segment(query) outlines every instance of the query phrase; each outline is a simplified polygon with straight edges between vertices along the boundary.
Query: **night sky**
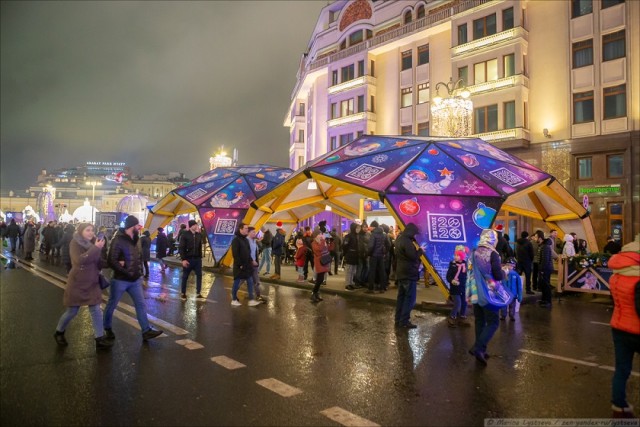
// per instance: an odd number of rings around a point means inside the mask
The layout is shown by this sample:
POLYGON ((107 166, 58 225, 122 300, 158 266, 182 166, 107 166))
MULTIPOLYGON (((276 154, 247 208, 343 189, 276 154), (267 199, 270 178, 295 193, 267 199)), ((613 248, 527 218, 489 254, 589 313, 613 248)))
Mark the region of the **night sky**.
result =
POLYGON ((1 24, 1 103, 0 120, 1 176, 0 187, 4 190, 20 190, 34 184, 39 171, 83 165, 87 161, 125 161, 135 174, 182 172, 191 178, 208 171, 208 159, 219 146, 239 149, 239 164, 265 163, 288 167, 288 129, 282 126, 296 80, 297 69, 325 1, 297 1, 111 2, 21 2, 1 2, 1 24))

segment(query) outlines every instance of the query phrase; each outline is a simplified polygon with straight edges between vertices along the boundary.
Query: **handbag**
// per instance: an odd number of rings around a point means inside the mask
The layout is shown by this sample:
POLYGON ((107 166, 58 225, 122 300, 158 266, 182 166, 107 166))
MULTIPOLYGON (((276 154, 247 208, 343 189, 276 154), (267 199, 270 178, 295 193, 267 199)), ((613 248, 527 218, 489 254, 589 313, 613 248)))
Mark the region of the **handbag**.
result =
POLYGON ((331 263, 332 261, 332 256, 329 254, 331 253, 325 253, 321 255, 320 260, 321 265, 325 266, 331 263))
POLYGON ((101 273, 99 273, 98 276, 100 288, 103 290, 109 287, 110 285, 110 281, 101 273))
MULTIPOLYGON (((496 310, 507 307, 512 301, 514 297, 503 285, 501 281, 495 281, 494 279, 483 274, 477 268, 473 268, 473 278, 471 286, 473 286, 473 291, 477 292, 477 303, 481 306, 492 310, 496 310)), ((475 264, 475 250, 472 255, 472 263, 475 264)))

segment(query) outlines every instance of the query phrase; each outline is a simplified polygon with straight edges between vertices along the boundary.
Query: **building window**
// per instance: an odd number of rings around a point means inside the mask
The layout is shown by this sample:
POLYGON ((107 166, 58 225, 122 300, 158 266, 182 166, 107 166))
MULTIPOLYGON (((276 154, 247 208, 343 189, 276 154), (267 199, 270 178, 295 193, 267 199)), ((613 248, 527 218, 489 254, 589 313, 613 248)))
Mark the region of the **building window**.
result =
POLYGON ((359 95, 357 98, 357 112, 364 112, 365 110, 365 108, 364 95, 359 95))
POLYGON ((429 101, 429 86, 428 82, 423 84, 419 84, 417 89, 418 91, 418 104, 421 104, 429 101))
POLYGON ((371 95, 370 97, 370 101, 369 110, 370 112, 375 113, 375 96, 371 95))
POLYGON ((418 123, 418 136, 429 136, 430 132, 429 131, 429 122, 421 122, 423 123, 418 123))
POLYGON ((401 108, 407 107, 412 105, 413 104, 412 97, 412 88, 403 88, 401 92, 401 108))
POLYGON ((401 129, 401 135, 405 136, 408 135, 412 135, 412 125, 407 125, 409 126, 402 126, 401 129))
POLYGON ((342 113, 340 117, 344 117, 350 115, 354 113, 354 103, 353 98, 350 99, 342 101, 340 105, 341 109, 340 113, 342 113))
POLYGON ((468 84, 468 66, 466 66, 458 68, 458 79, 461 79, 464 86, 467 86, 468 84))
POLYGON ((298 141, 296 142, 304 142, 304 130, 300 129, 302 130, 299 130, 298 137, 298 141))
POLYGON ((626 55, 625 48, 625 29, 617 32, 609 34, 603 36, 603 61, 607 61, 623 57, 626 55))
POLYGON ((424 5, 420 5, 417 10, 417 19, 421 19, 425 17, 425 9, 424 5))
POLYGON ((504 104, 504 129, 512 129, 516 127, 515 106, 515 101, 510 101, 505 103, 504 104))
POLYGON ((618 178, 623 177, 623 154, 617 154, 615 155, 607 155, 607 178, 618 178))
POLYGON ((349 46, 352 46, 362 42, 363 40, 363 30, 359 30, 354 32, 349 35, 349 46))
POLYGON ((346 49, 347 46, 347 42, 346 37, 340 44, 340 50, 342 50, 346 49))
POLYGON ((373 77, 375 77, 375 61, 371 60, 370 63, 370 75, 373 77))
POLYGON ((496 33, 496 13, 483 17, 473 21, 473 32, 474 40, 476 40, 496 33))
POLYGON ((625 2, 625 0, 601 0, 601 8, 603 9, 611 7, 625 2))
POLYGON ((503 59, 504 73, 504 77, 509 77, 515 75, 515 56, 514 54, 504 55, 503 59))
POLYGON ((604 88, 603 92, 604 104, 604 119, 611 119, 626 116, 626 85, 620 85, 614 87, 604 88))
POLYGON ((575 18, 592 13, 592 0, 572 0, 572 18, 575 18))
POLYGON ((304 156, 298 156, 298 168, 302 167, 304 163, 304 156))
POLYGON ((364 76, 365 72, 364 60, 360 60, 362 61, 358 61, 358 75, 359 77, 364 76))
POLYGON ((352 63, 351 65, 343 67, 342 67, 341 71, 342 77, 341 81, 344 82, 354 79, 354 66, 352 63))
POLYGON ((305 116, 305 103, 299 103, 299 111, 298 115, 301 116, 305 116))
POLYGON ((576 124, 590 122, 594 122, 594 102, 593 91, 588 91, 590 92, 577 93, 573 95, 574 118, 573 123, 576 124))
POLYGON ((330 139, 330 150, 334 150, 334 149, 338 148, 337 143, 337 137, 335 136, 331 136, 330 139))
POLYGON ((337 103, 332 103, 331 106, 331 119, 333 119, 338 118, 338 114, 337 103))
POLYGON ((340 146, 343 146, 353 141, 353 134, 351 133, 348 134, 340 135, 340 146))
POLYGON ((427 44, 428 45, 419 46, 418 49, 418 66, 426 64, 430 63, 429 62, 429 45, 427 44))
POLYGON ((498 80, 497 59, 493 59, 491 60, 475 64, 474 67, 474 84, 485 83, 483 82, 498 80))
POLYGON ((467 29, 467 23, 458 26, 458 45, 464 44, 468 42, 467 29))
POLYGON ((504 31, 510 29, 514 27, 514 12, 513 7, 512 7, 502 11, 502 15, 503 25, 502 31, 504 31))
POLYGON ((413 68, 412 67, 412 52, 413 51, 409 50, 408 51, 402 52, 402 71, 413 68))
POLYGON ((572 44, 573 69, 591 65, 593 64, 593 41, 594 40, 590 39, 575 43, 572 44))
POLYGON ((359 137, 363 136, 364 132, 365 131, 357 131, 356 138, 361 138, 359 137))
POLYGON ((529 129, 528 116, 528 103, 525 101, 523 104, 523 124, 525 129, 529 129))
POLYGON ((411 22, 412 22, 412 12, 410 11, 406 11, 404 15, 404 23, 405 25, 411 22))
POLYGON ((337 70, 333 70, 332 73, 332 86, 334 86, 338 84, 339 83, 338 76, 338 72, 337 70))
POLYGON ((475 132, 476 134, 488 132, 497 131, 498 129, 498 108, 497 104, 487 106, 474 109, 474 118, 475 132))
POLYGON ((578 179, 592 179, 592 157, 584 157, 578 159, 578 179))

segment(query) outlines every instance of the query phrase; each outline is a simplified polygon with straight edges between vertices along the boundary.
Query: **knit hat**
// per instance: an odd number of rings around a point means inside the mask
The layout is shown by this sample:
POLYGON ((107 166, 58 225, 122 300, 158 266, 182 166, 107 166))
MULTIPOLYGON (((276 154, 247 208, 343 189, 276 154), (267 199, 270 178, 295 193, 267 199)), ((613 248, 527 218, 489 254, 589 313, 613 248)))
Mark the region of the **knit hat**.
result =
POLYGON ((494 228, 494 230, 498 232, 502 232, 503 230, 503 225, 501 224, 497 224, 494 228))
POLYGON ((197 225, 197 222, 194 220, 189 220, 188 223, 188 228, 190 228, 194 226, 195 225, 197 225))
POLYGON ((125 222, 124 229, 128 229, 137 225, 139 225, 139 221, 138 218, 132 215, 129 215, 125 220, 125 222))
POLYGON ((379 224, 375 219, 370 225, 371 228, 375 228, 374 229, 379 227, 379 224))
POLYGON ((163 227, 158 227, 157 230, 159 232, 163 232, 164 231, 163 227))

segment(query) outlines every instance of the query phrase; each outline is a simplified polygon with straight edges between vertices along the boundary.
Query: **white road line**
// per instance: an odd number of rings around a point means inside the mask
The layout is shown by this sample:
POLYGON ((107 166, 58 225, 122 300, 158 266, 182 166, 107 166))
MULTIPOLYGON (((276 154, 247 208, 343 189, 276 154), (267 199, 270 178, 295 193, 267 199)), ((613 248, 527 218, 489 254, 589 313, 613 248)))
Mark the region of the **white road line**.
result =
POLYGON ((600 322, 594 321, 592 321, 589 323, 599 325, 610 326, 610 323, 600 322))
POLYGON ((211 358, 211 361, 220 365, 230 370, 232 370, 246 367, 246 365, 225 356, 217 356, 211 358))
POLYGON ((379 427, 379 425, 371 421, 358 416, 347 411, 341 408, 336 406, 336 407, 329 408, 319 412, 324 415, 330 419, 342 425, 352 427, 360 426, 367 427, 379 427))
MULTIPOLYGON (((520 349, 519 352, 535 355, 549 358, 559 360, 591 367, 595 367, 604 370, 615 371, 615 368, 607 365, 601 365, 597 363, 580 360, 541 352, 534 351, 532 350, 520 349)), ((632 371, 631 374, 633 376, 640 377, 640 372, 632 371)))
POLYGON ((302 393, 302 390, 288 385, 276 379, 272 378, 257 380, 256 383, 284 397, 290 397, 302 393))
POLYGON ((177 344, 181 345, 190 350, 192 350, 201 349, 205 347, 201 344, 197 342, 193 341, 189 339, 182 339, 184 340, 179 340, 175 341, 177 344))

